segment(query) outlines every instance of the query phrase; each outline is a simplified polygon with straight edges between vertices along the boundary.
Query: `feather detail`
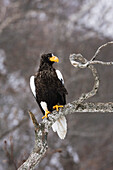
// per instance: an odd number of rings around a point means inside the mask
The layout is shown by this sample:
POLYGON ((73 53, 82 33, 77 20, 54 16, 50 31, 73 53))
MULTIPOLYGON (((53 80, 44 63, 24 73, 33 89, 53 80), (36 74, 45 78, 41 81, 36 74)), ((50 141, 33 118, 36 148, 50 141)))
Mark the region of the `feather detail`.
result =
POLYGON ((32 92, 35 97, 36 97, 35 84, 34 80, 35 78, 36 77, 32 76, 30 78, 30 87, 32 92))
POLYGON ((48 110, 47 105, 47 103, 43 101, 42 100, 40 104, 41 106, 44 111, 44 112, 48 110))
POLYGON ((56 73, 58 78, 62 83, 63 84, 64 84, 64 80, 62 75, 60 71, 58 70, 56 70, 56 73))
POLYGON ((64 139, 66 135, 67 131, 67 122, 65 116, 63 116, 59 118, 52 126, 53 131, 56 132, 57 132, 58 136, 62 139, 64 139))

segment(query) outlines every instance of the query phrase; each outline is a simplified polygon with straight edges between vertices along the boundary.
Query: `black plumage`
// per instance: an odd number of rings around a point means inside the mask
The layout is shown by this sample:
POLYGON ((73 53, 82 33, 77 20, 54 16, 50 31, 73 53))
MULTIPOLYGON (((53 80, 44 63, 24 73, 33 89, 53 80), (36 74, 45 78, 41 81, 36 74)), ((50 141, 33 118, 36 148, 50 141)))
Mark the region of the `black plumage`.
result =
POLYGON ((41 103, 43 101, 47 103, 47 105, 48 111, 52 112, 53 110, 53 106, 58 105, 65 105, 66 103, 66 95, 68 94, 66 89, 63 84, 61 79, 59 79, 57 74, 55 68, 53 68, 53 64, 55 61, 49 59, 53 57, 54 56, 50 53, 48 54, 43 54, 41 57, 39 69, 35 76, 34 82, 35 84, 36 100, 40 107, 40 110, 41 108, 43 114, 45 114, 45 112, 41 106, 40 102, 41 103))

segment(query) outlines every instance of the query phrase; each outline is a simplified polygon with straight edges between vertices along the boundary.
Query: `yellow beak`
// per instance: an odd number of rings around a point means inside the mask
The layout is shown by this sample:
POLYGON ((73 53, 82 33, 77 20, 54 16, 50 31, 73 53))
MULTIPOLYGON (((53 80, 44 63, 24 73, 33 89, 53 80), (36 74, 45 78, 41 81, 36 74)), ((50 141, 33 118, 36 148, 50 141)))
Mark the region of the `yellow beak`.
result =
POLYGON ((54 56, 50 57, 49 60, 53 62, 57 62, 58 64, 59 60, 58 57, 54 56))

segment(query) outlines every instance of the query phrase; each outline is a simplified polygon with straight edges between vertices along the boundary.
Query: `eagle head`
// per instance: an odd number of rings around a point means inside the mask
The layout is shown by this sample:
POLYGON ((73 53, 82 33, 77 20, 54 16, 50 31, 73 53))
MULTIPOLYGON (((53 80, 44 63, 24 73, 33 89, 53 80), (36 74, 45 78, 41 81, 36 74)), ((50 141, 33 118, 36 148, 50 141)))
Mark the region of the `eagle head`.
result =
POLYGON ((45 54, 41 55, 41 62, 44 63, 49 63, 51 65, 55 62, 59 62, 59 61, 58 57, 55 56, 51 53, 47 53, 49 54, 45 54))

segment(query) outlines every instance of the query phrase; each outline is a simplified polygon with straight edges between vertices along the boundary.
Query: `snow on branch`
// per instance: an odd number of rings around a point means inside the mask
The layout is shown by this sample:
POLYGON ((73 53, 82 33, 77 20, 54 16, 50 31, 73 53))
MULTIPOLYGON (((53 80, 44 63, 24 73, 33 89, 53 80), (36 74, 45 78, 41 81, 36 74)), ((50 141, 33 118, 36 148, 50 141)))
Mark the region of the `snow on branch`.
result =
POLYGON ((95 95, 96 95, 97 91, 99 87, 99 77, 96 69, 94 66, 94 64, 113 65, 113 62, 106 62, 95 60, 98 54, 100 53, 101 49, 111 44, 113 44, 113 40, 112 42, 109 42, 99 47, 94 55, 90 61, 89 61, 86 59, 80 54, 71 54, 69 58, 71 63, 74 67, 81 68, 89 68, 92 72, 92 74, 94 78, 94 85, 91 91, 87 93, 82 94, 79 98, 79 99, 67 104, 62 110, 62 107, 59 111, 59 114, 57 111, 53 111, 52 114, 49 114, 48 119, 44 119, 41 123, 38 123, 33 113, 29 111, 30 117, 33 123, 35 131, 35 144, 33 150, 28 158, 18 169, 19 170, 29 170, 27 169, 33 170, 35 167, 41 160, 45 154, 48 148, 47 140, 47 136, 50 129, 53 124, 60 116, 74 113, 79 112, 105 112, 113 112, 113 104, 112 102, 104 103, 95 103, 87 102, 89 103, 84 103, 85 100, 95 95))

